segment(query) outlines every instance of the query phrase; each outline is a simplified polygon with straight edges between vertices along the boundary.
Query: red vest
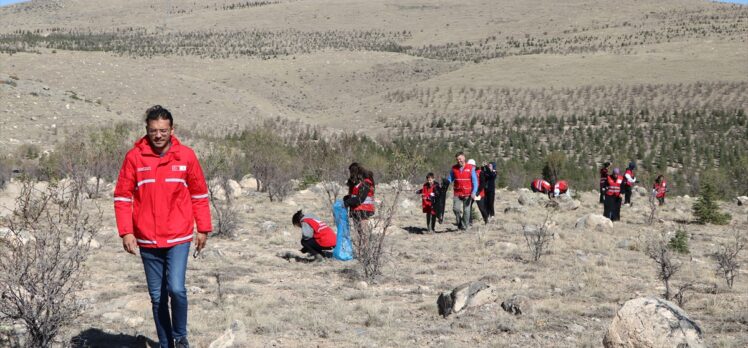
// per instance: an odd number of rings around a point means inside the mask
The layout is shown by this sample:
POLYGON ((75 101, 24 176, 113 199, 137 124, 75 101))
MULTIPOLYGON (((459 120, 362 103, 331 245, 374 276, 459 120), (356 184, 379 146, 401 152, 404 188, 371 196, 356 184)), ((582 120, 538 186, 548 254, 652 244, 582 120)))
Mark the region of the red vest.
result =
MULTIPOLYGON (((364 211, 373 212, 375 211, 374 200, 374 185, 373 181, 367 178, 363 181, 368 184, 369 190, 367 196, 363 202, 359 205, 352 209, 355 211, 364 211)), ((362 185, 362 182, 351 188, 351 195, 357 196, 362 185)))
POLYGON ((665 180, 662 180, 660 184, 655 183, 653 187, 655 189, 656 193, 656 198, 664 198, 667 190, 667 184, 665 180))
POLYGON ((566 181, 562 180, 561 180, 557 182, 554 187, 554 192, 557 188, 558 189, 560 194, 566 193, 568 190, 568 185, 566 181))
POLYGON ((458 165, 454 165, 452 168, 452 176, 454 184, 454 195, 458 197, 469 197, 472 193, 473 188, 472 185, 471 173, 473 172, 474 168, 471 164, 466 164, 461 172, 458 165))
POLYGON ((619 176, 615 179, 614 180, 612 176, 608 176, 607 181, 607 185, 606 195, 610 196, 619 197, 620 197, 621 191, 621 186, 625 179, 621 176, 619 176))
POLYGON ((433 204, 430 198, 432 193, 434 193, 436 187, 436 183, 430 186, 426 182, 423 186, 421 190, 422 204, 422 208, 424 213, 430 213, 434 212, 433 209, 433 204))
POLYGON ((551 188, 551 187, 550 183, 544 180, 540 179, 536 179, 532 182, 531 186, 537 190, 539 192, 546 193, 550 192, 551 188))
POLYGON ((336 235, 334 231, 325 223, 319 220, 311 218, 302 218, 302 222, 306 223, 312 228, 314 232, 313 237, 317 243, 322 247, 334 247, 336 244, 336 235))
POLYGON ((628 182, 629 181, 625 179, 626 175, 630 176, 633 180, 635 177, 633 172, 631 169, 627 169, 624 174, 624 181, 623 185, 626 186, 633 186, 628 182))

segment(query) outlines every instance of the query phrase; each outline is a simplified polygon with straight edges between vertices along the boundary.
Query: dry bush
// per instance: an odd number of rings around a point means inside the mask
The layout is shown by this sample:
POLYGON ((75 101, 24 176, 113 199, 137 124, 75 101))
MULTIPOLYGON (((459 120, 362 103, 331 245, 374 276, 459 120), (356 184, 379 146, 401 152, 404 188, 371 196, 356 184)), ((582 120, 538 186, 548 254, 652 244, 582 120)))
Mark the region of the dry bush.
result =
POLYGON ((27 347, 48 347, 64 326, 72 323, 81 312, 82 306, 77 300, 76 292, 82 288, 82 279, 83 264, 89 255, 90 243, 100 227, 101 213, 97 207, 84 206, 84 202, 77 200, 80 195, 70 194, 68 188, 51 185, 45 188, 33 181, 25 181, 12 216, 6 221, 7 231, 4 243, 0 243, 0 313, 6 318, 22 322, 28 331, 27 347), (65 243, 68 238, 71 243, 65 243))
POLYGON ((231 238, 235 237, 239 225, 238 210, 235 206, 229 181, 233 172, 232 166, 236 165, 238 157, 234 150, 225 146, 210 144, 204 151, 201 157, 201 165, 203 169, 204 175, 208 183, 208 191, 213 214, 215 217, 214 230, 215 236, 218 236, 231 238), (219 197, 219 191, 223 191, 224 197, 219 197))
POLYGON ((722 243, 718 251, 714 255, 717 262, 717 275, 724 278, 729 288, 733 288, 734 279, 740 272, 740 265, 738 261, 738 255, 745 247, 745 232, 734 225, 732 228, 731 239, 726 243, 722 243))
POLYGON ((523 234, 532 257, 533 261, 537 262, 550 248, 554 238, 553 233, 549 230, 550 214, 545 216, 546 217, 543 223, 539 227, 527 226, 523 226, 523 234))
POLYGON ((657 264, 657 276, 660 281, 662 281, 665 287, 665 294, 662 294, 666 300, 671 300, 672 296, 671 286, 670 282, 672 278, 680 269, 682 265, 680 261, 674 256, 669 246, 669 242, 664 231, 660 236, 649 240, 646 245, 644 252, 650 258, 657 264))

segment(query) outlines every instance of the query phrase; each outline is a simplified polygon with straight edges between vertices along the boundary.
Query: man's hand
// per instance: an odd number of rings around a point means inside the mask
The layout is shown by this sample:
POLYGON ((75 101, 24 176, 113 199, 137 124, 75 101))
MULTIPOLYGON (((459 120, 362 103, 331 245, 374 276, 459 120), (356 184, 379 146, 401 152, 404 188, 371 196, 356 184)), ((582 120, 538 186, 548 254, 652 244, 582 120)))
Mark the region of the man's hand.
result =
POLYGON ((131 254, 135 255, 136 253, 137 243, 136 239, 133 234, 127 234, 122 237, 122 241, 124 250, 131 254))
POLYGON ((472 200, 476 200, 477 196, 475 194, 471 194, 471 198, 472 200))
POLYGON ((199 252, 204 248, 207 242, 208 234, 207 232, 198 232, 196 238, 196 251, 199 252))

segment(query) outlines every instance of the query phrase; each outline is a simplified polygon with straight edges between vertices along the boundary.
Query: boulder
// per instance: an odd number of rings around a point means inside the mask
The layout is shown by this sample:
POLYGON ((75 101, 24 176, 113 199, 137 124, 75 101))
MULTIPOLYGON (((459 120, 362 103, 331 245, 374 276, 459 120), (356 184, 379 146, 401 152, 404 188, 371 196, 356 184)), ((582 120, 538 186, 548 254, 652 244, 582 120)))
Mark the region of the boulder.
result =
POLYGON ((662 299, 648 297, 632 299, 626 302, 613 319, 603 340, 604 347, 609 348, 639 347, 643 348, 666 347, 684 347, 697 348, 706 346, 703 340, 703 334, 698 324, 687 316, 683 310, 673 303, 662 299))
POLYGON ((495 301, 496 297, 496 290, 481 280, 462 284, 451 291, 442 292, 437 300, 437 305, 439 310, 439 314, 446 318, 451 314, 456 313, 468 308, 480 306, 495 301))
POLYGON ((519 193, 518 199, 518 203, 523 206, 533 206, 537 205, 537 195, 525 189, 521 189, 519 193))
POLYGON ((601 215, 597 214, 587 214, 576 221, 575 228, 578 229, 594 229, 599 231, 613 228, 613 222, 609 219, 601 215))
POLYGON ((637 193, 642 197, 644 197, 648 195, 649 194, 648 190, 645 187, 641 186, 635 186, 633 189, 633 191, 637 193))
POLYGON ((227 328, 221 336, 209 344, 209 348, 221 348, 244 347, 247 339, 246 328, 242 321, 236 320, 227 328))
POLYGON ((229 190, 228 194, 233 198, 239 198, 242 194, 242 188, 240 184, 231 178, 227 183, 229 190))
POLYGON ((258 183, 256 179, 250 175, 246 175, 240 180, 239 184, 241 188, 246 190, 250 189, 257 190, 258 188, 258 183))
POLYGON ((20 245, 25 245, 31 242, 36 241, 35 237, 27 231, 15 231, 17 232, 12 231, 8 228, 0 228, 0 241, 4 241, 13 245, 19 245, 16 243, 20 243, 20 245))
POLYGON ((505 311, 515 315, 528 314, 530 307, 529 298, 525 296, 521 295, 514 294, 509 298, 501 303, 501 306, 505 311))
POLYGON ((406 198, 407 199, 402 199, 400 203, 399 202, 399 207, 403 209, 409 209, 415 206, 415 203, 412 201, 406 198))
POLYGON ((278 227, 276 223, 272 221, 266 221, 260 224, 260 228, 261 232, 266 233, 272 233, 278 230, 278 227))
POLYGON ((748 205, 748 196, 738 196, 740 197, 736 197, 736 202, 738 206, 744 206, 748 205))

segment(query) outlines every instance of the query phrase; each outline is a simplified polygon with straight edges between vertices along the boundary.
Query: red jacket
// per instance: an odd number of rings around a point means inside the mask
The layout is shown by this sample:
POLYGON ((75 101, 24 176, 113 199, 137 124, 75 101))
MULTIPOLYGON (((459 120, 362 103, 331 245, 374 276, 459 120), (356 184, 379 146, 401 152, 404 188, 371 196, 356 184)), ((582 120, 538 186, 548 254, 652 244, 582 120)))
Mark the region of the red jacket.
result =
MULTIPOLYGON (((373 212, 375 211, 374 198, 374 184, 372 180, 367 178, 363 180, 369 187, 368 191, 367 196, 363 202, 359 205, 354 207, 352 210, 357 211, 364 211, 373 212)), ((349 193, 354 196, 358 196, 361 187, 363 183, 359 183, 351 188, 349 193)))
POLYGON ((538 192, 544 193, 548 193, 551 191, 551 187, 550 183, 544 180, 540 179, 535 179, 531 184, 531 188, 533 188, 538 192))
POLYGON ((146 137, 141 138, 126 155, 114 190, 114 207, 119 237, 133 233, 139 246, 149 248, 161 248, 189 242, 192 240, 195 223, 199 232, 210 232, 212 228, 207 185, 202 170, 195 154, 189 147, 182 145, 176 137, 172 136, 170 149, 162 158, 153 152, 146 137))
POLYGON ((624 181, 622 185, 632 187, 636 180, 633 170, 629 169, 627 169, 624 174, 624 181), (629 182, 629 180, 625 177, 628 176, 634 181, 629 182))
POLYGON ((452 167, 452 176, 454 183, 454 196, 461 197, 470 197, 472 193, 473 189, 472 184, 472 172, 475 168, 469 164, 465 164, 463 170, 460 170, 460 168, 457 164, 452 167))
POLYGON ((439 186, 435 183, 431 185, 425 183, 422 188, 422 189, 417 192, 421 194, 422 202, 422 208, 424 213, 435 215, 436 211, 433 209, 433 205, 432 198, 437 194, 436 190, 439 186))
POLYGON ((610 196, 619 197, 620 197, 621 193, 621 186, 624 181, 625 181, 623 177, 619 175, 614 180, 612 176, 608 176, 607 180, 607 184, 606 195, 610 196))
POLYGON ((656 192, 656 198, 664 198, 666 194, 667 190, 667 184, 665 180, 662 180, 659 184, 655 182, 653 186, 653 188, 656 192))
POLYGON ((557 189, 559 191, 558 194, 562 194, 567 192, 568 190, 568 185, 566 181, 564 180, 559 180, 554 186, 554 194, 557 189))
POLYGON ((306 217, 301 219, 301 221, 308 224, 312 228, 314 232, 313 237, 319 246, 324 247, 336 247, 336 235, 334 231, 325 223, 319 220, 313 219, 315 218, 306 217))

